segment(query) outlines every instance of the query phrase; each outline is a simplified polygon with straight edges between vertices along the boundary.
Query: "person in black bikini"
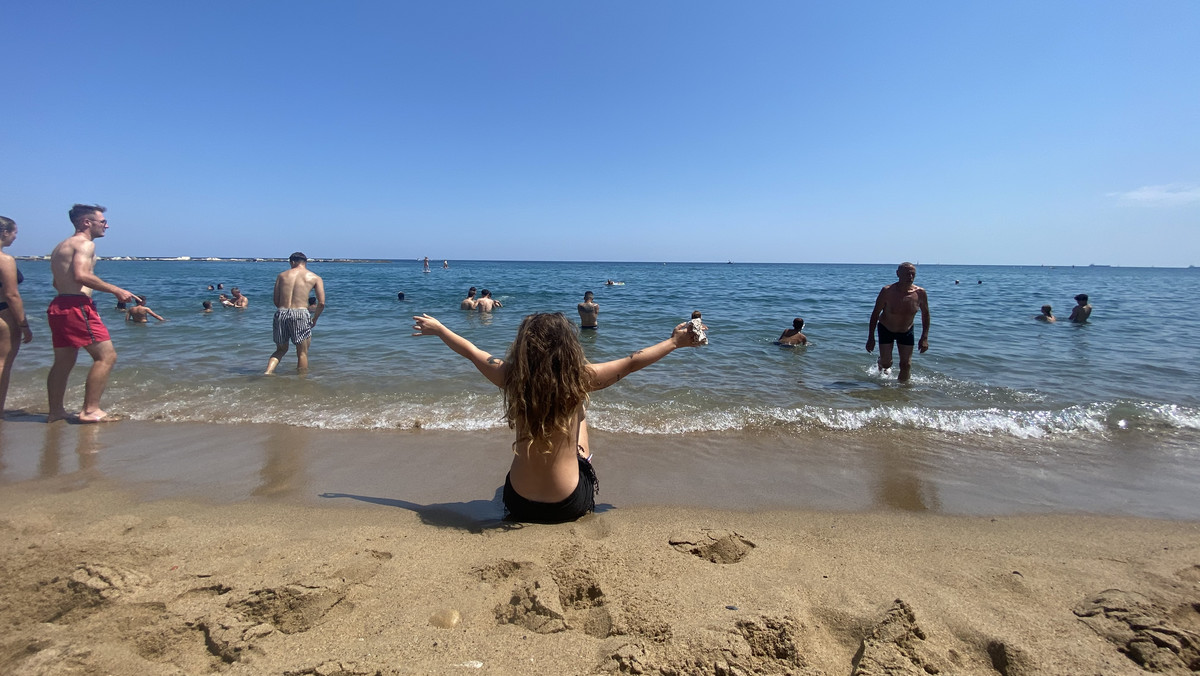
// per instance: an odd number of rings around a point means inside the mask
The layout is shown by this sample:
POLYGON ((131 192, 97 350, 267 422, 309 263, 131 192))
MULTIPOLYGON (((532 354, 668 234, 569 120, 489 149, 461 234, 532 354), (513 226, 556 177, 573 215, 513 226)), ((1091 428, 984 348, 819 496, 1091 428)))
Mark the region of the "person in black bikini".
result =
POLYGON ((476 347, 429 315, 414 316, 413 336, 436 335, 456 353, 469 360, 487 379, 503 391, 506 422, 515 430, 514 453, 503 491, 504 503, 510 519, 526 522, 559 523, 574 520, 593 510, 597 481, 590 459, 585 408, 590 392, 606 388, 622 378, 661 359, 676 348, 697 346, 697 340, 686 322, 675 327, 670 338, 620 359, 593 365, 586 361, 575 326, 560 313, 527 315, 523 320, 505 359, 500 359, 476 347))
POLYGON ((33 337, 18 288, 23 278, 12 257, 2 251, 16 239, 18 228, 12 219, 0 216, 0 416, 2 416, 10 380, 12 367, 21 344, 31 342, 33 337))

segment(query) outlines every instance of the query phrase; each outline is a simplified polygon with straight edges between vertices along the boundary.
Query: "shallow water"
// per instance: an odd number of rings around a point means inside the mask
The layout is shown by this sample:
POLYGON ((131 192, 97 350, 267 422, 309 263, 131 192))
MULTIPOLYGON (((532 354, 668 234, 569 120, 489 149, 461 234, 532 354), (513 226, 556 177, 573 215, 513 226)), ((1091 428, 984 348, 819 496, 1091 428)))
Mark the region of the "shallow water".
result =
MULTIPOLYGON (((561 311, 571 316, 585 289, 596 292, 601 328, 580 337, 591 361, 610 360, 663 339, 696 308, 703 311, 712 344, 675 353, 594 396, 588 413, 602 465, 602 498, 614 503, 699 504, 721 507, 890 508, 970 513, 1071 510, 1200 519, 1200 502, 1190 496, 1200 476, 1200 379, 1187 372, 1200 355, 1193 338, 1200 329, 1200 271, 1171 269, 920 266, 917 282, 928 289, 933 321, 930 352, 915 357, 912 383, 903 387, 877 369, 864 347, 868 317, 879 287, 895 279, 893 266, 459 262, 424 275, 417 263, 312 263, 327 283, 328 307, 314 333, 310 375, 298 377, 290 354, 274 378, 260 375, 272 350, 270 285, 285 262, 101 261, 98 271, 106 279, 149 297, 149 304, 169 322, 126 325, 109 294, 98 297, 121 357, 104 398, 105 408, 136 420, 224 424, 251 423, 358 431, 417 428, 504 438, 500 393, 435 338, 410 336, 412 314, 429 312, 489 352, 502 353, 529 311, 561 311), (1031 318, 1045 302, 1065 317, 1077 292, 1089 292, 1094 310, 1089 325, 1043 324, 1031 318), (198 312, 208 284, 240 285, 251 300, 250 309, 198 312), (490 315, 459 311, 458 302, 471 285, 490 289, 506 306, 490 315), (788 350, 772 343, 798 314, 812 345, 788 350)), ((336 487, 436 502, 454 482, 435 460, 375 443, 366 448, 306 451, 301 494, 342 476, 336 487)), ((91 460, 112 474, 175 488, 196 484, 204 494, 253 494, 258 462, 293 455, 273 440, 225 474, 205 474, 216 450, 199 431, 185 456, 110 448, 91 460)), ((8 408, 45 412, 45 377, 52 359, 47 327, 36 319, 52 296, 46 262, 20 261, 27 280, 22 286, 37 338, 18 355, 8 408)), ((2 481, 39 477, 58 454, 10 448, 13 437, 3 435, 2 481)), ((508 460, 503 449, 476 460, 486 466, 466 496, 488 499, 508 460)), ((68 393, 68 405, 79 405, 87 357, 83 357, 68 393)))
MULTIPOLYGON (((504 352, 523 314, 559 310, 572 317, 584 290, 593 290, 601 307, 600 331, 583 333, 584 348, 593 362, 616 358, 667 337, 672 326, 700 308, 710 329, 710 346, 682 351, 594 396, 590 418, 597 429, 640 434, 770 430, 801 436, 815 430, 848 432, 904 429, 972 436, 1039 438, 1067 435, 1106 437, 1119 432, 1166 433, 1200 430, 1200 379, 1187 372, 1200 354, 1194 338, 1200 328, 1200 271, 1190 269, 921 266, 916 282, 928 288, 933 321, 930 352, 915 357, 913 381, 906 387, 878 371, 864 348, 868 315, 879 287, 895 279, 892 266, 459 262, 424 275, 417 263, 312 263, 327 282, 328 308, 315 331, 310 375, 297 379, 291 354, 273 379, 259 376, 272 349, 270 287, 283 262, 102 261, 98 272, 113 282, 149 296, 149 305, 170 321, 137 326, 124 323, 109 294, 98 297, 121 358, 104 399, 107 407, 137 419, 226 422, 270 422, 331 428, 415 427, 466 430, 499 428, 499 393, 435 338, 409 336, 412 314, 427 312, 491 353, 504 352), (1031 318, 1048 301, 1065 317, 1079 291, 1089 292, 1094 311, 1089 325, 1043 324, 1031 318), (240 285, 253 302, 249 309, 198 312, 208 284, 240 285), (490 289, 506 306, 489 316, 457 310, 458 302, 471 285, 490 289), (804 316, 811 346, 791 349, 772 344, 794 316, 804 316), (622 286, 604 286, 608 278, 627 282, 622 286)), ((44 411, 44 378, 52 358, 47 327, 34 321, 38 341, 21 350, 8 407, 44 411)), ((20 262, 28 280, 21 288, 33 317, 52 297, 46 262, 20 262)), ((83 368, 75 372, 68 401, 80 400, 83 368)))

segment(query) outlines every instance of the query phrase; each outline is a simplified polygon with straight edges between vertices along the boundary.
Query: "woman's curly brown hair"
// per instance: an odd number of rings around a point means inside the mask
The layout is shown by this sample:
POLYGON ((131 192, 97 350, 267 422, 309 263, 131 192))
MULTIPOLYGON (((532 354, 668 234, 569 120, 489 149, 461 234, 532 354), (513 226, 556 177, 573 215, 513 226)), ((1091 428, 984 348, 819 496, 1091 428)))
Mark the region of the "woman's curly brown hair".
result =
POLYGON ((537 313, 524 317, 506 357, 506 369, 503 390, 506 422, 518 432, 518 440, 513 444, 515 453, 519 442, 525 441, 525 452, 536 449, 547 455, 554 450, 554 434, 570 435, 579 407, 587 401, 591 377, 575 326, 560 313, 537 313))

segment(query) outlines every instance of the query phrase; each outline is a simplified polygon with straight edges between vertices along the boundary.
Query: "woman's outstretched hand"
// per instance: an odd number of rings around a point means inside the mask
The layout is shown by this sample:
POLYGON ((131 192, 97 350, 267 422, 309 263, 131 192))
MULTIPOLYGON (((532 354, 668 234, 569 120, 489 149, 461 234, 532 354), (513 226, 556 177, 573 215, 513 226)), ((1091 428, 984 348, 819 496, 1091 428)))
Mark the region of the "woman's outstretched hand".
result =
POLYGON ((673 331, 671 339, 675 347, 695 347, 700 345, 692 328, 691 322, 687 321, 676 326, 673 331))
POLYGON ((437 319, 426 314, 412 317, 414 322, 412 336, 433 335, 440 335, 444 327, 437 319))

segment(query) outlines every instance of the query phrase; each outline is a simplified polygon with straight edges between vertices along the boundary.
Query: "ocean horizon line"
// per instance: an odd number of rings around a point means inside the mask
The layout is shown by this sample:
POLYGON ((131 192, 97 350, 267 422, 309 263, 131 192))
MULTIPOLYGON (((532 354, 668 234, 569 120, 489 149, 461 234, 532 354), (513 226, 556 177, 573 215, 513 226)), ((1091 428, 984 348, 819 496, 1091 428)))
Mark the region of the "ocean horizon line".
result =
MULTIPOLYGON (((698 261, 682 260, 672 261, 650 260, 614 261, 596 260, 535 260, 513 259, 436 259, 464 263, 568 264, 625 265, 752 265, 775 266, 803 265, 842 266, 871 266, 892 265, 892 262, 778 262, 756 261, 698 261)), ((1195 269, 1196 265, 1170 266, 1103 264, 964 263, 925 263, 914 261, 916 265, 923 267, 1039 268, 1101 268, 1182 270, 1195 269)), ((96 257, 102 261, 187 262, 250 262, 287 263, 288 257, 228 256, 137 256, 114 255, 96 257)), ((405 263, 422 263, 423 257, 407 258, 309 257, 308 262, 323 263, 388 264, 405 263)), ((22 261, 49 261, 50 255, 13 255, 14 259, 22 261)), ((442 269, 440 265, 435 265, 431 259, 431 269, 442 269)))

